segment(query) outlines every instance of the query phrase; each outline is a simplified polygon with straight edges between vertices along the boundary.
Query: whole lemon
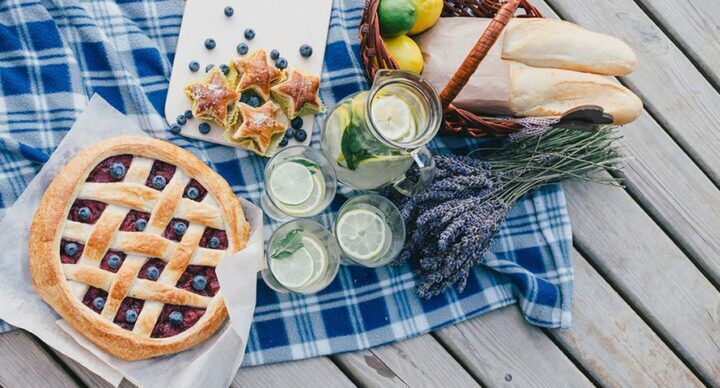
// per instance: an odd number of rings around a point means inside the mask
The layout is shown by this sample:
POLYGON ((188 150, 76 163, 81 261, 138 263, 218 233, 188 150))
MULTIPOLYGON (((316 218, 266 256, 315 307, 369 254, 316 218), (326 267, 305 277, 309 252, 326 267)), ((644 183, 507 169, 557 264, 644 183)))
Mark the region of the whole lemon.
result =
POLYGON ((443 7, 443 0, 413 0, 417 14, 416 21, 412 28, 409 30, 408 34, 413 35, 418 34, 432 27, 438 20, 441 14, 443 7))
POLYGON ((416 7, 412 0, 381 0, 379 4, 377 12, 379 20, 381 35, 385 37, 394 37, 405 34, 415 25, 416 19, 416 7))
POLYGON ((396 37, 383 39, 385 45, 388 51, 395 61, 397 62, 400 69, 411 71, 419 74, 422 72, 424 65, 424 61, 421 50, 418 46, 412 39, 405 35, 403 35, 396 37))

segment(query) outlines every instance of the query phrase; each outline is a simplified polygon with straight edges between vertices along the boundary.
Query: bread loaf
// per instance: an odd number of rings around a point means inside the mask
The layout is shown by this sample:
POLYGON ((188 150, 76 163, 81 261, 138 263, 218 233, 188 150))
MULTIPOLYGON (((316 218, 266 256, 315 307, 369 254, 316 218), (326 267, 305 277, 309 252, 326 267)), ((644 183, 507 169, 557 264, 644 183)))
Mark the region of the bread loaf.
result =
POLYGON ((606 75, 625 75, 631 73, 636 65, 636 57, 631 48, 624 42, 616 38, 587 30, 572 23, 560 20, 532 18, 525 19, 517 18, 510 21, 502 37, 502 59, 512 60, 536 67, 564 69, 606 75))
POLYGON ((615 124, 626 124, 638 118, 643 108, 641 100, 627 88, 603 76, 561 69, 549 69, 532 67, 516 62, 510 61, 510 107, 514 114, 521 117, 533 117, 558 116, 573 108, 584 105, 597 105, 602 106, 605 112, 613 116, 615 124))

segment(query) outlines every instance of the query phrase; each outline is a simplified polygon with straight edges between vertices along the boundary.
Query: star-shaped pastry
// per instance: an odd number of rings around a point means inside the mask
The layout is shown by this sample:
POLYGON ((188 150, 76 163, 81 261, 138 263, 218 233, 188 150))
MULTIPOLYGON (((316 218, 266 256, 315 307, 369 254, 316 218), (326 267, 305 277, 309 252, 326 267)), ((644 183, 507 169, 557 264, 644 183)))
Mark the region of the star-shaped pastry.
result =
POLYGON ((252 140, 262 154, 266 153, 272 141, 273 135, 278 134, 283 134, 286 130, 285 126, 279 123, 275 118, 278 108, 273 102, 269 101, 259 107, 255 108, 243 103, 237 103, 238 109, 243 120, 241 124, 232 136, 232 140, 241 141, 247 139, 252 140))
POLYGON ((291 119, 304 114, 317 113, 323 110, 323 106, 318 94, 320 82, 319 77, 306 75, 296 70, 291 70, 287 79, 272 87, 273 98, 279 102, 287 116, 291 119))
POLYGON ((235 60, 231 62, 240 77, 236 89, 239 93, 248 90, 253 90, 264 100, 268 100, 272 83, 281 78, 282 72, 275 67, 268 64, 267 60, 267 56, 264 50, 260 49, 251 54, 246 58, 235 60))
POLYGON ((192 101, 192 111, 194 116, 200 119, 212 121, 221 126, 226 126, 233 112, 229 112, 228 107, 233 107, 239 96, 238 93, 231 89, 224 76, 219 70, 215 69, 208 76, 204 82, 190 83, 185 88, 185 93, 192 101))

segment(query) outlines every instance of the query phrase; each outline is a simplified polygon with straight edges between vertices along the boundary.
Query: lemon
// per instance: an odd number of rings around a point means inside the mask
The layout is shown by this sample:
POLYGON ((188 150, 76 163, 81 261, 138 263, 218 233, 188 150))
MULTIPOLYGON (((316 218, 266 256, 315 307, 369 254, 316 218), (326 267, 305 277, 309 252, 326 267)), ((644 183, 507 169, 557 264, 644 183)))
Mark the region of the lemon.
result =
POLYGON ((321 246, 319 242, 312 238, 305 236, 302 237, 303 246, 308 252, 313 259, 314 263, 313 268, 313 274, 310 280, 307 281, 308 286, 316 282, 324 275, 328 266, 328 260, 325 249, 321 246))
POLYGON ((301 247, 286 258, 280 259, 270 259, 270 269, 279 283, 289 288, 299 288, 310 282, 314 276, 314 268, 315 262, 312 255, 308 249, 301 247))
POLYGON ((380 27, 381 35, 387 37, 394 37, 405 34, 415 25, 416 19, 416 9, 413 0, 381 0, 377 11, 380 27))
POLYGON ((432 27, 438 20, 441 14, 443 7, 443 0, 413 0, 415 7, 417 17, 415 23, 408 33, 408 34, 413 35, 418 34, 432 27))
POLYGON ((406 102, 399 97, 391 95, 387 97, 379 98, 372 104, 371 113, 373 121, 384 137, 391 140, 398 140, 408 136, 409 133, 414 133, 415 122, 410 108, 406 102))
POLYGON ((412 39, 405 35, 403 35, 393 38, 384 39, 385 46, 390 54, 397 63, 400 69, 411 71, 420 74, 424 66, 424 61, 421 50, 418 46, 412 39))
POLYGON ((315 212, 320 205, 324 197, 325 187, 324 179, 321 172, 317 171, 313 176, 314 183, 312 191, 309 197, 302 203, 295 205, 290 205, 283 203, 278 205, 283 211, 290 215, 299 216, 307 215, 315 212))
POLYGON ((379 255, 385 246, 388 225, 379 215, 372 211, 365 209, 355 209, 343 214, 338 221, 336 230, 339 244, 344 252, 348 255, 358 260, 371 260, 379 255))
POLYGON ((299 205, 305 202, 310 198, 314 188, 314 184, 310 170, 306 167, 299 163, 289 162, 280 165, 271 172, 268 184, 274 197, 283 204, 290 205, 299 205))

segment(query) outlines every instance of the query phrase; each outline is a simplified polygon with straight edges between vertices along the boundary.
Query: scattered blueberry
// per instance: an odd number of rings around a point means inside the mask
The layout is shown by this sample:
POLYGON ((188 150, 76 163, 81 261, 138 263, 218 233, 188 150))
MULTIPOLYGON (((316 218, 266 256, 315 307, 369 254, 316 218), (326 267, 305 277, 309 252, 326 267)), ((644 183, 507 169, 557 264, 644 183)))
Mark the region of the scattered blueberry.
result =
POLYGON ((305 130, 299 129, 301 130, 297 130, 295 134, 295 139, 300 142, 302 142, 306 140, 307 136, 307 132, 305 130))
POLYGON ((196 276, 192 278, 192 288, 196 290, 197 291, 201 291, 205 288, 207 284, 207 280, 205 276, 199 275, 196 276))
POLYGON ((192 199, 196 199, 200 196, 200 192, 198 188, 194 187, 189 187, 187 190, 186 194, 188 198, 192 199))
POLYGON ((87 207, 81 207, 78 211, 77 215, 80 220, 83 221, 88 221, 92 215, 92 214, 91 210, 87 207))
POLYGON ((210 70, 215 66, 212 64, 210 64, 205 67, 205 71, 206 73, 210 72, 210 70))
POLYGON ((277 49, 273 49, 270 53, 270 57, 272 60, 276 60, 280 57, 280 53, 277 49))
POLYGON ((186 124, 187 120, 187 119, 183 113, 182 115, 178 115, 176 119, 177 124, 182 125, 186 124))
POLYGON ((126 169, 124 165, 120 163, 113 163, 110 167, 109 169, 109 173, 112 178, 117 179, 122 179, 126 173, 126 169))
POLYGON ((173 311, 169 314, 168 318, 170 324, 176 326, 182 323, 183 319, 183 316, 181 312, 177 311, 173 311))
POLYGON ((248 100, 248 102, 247 104, 251 106, 256 108, 260 106, 261 102, 259 97, 255 96, 251 96, 248 100))
POLYGON ((255 36, 255 32, 252 28, 248 28, 244 31, 244 35, 247 40, 252 40, 255 36))
POLYGON ((203 134, 207 134, 209 133, 211 128, 209 124, 204 122, 200 124, 198 128, 200 133, 203 134))
POLYGON ((179 134, 181 130, 181 126, 179 124, 175 123, 173 123, 170 127, 170 132, 174 134, 179 134))
POLYGON ((208 247, 215 249, 215 248, 219 247, 220 243, 220 239, 218 237, 214 236, 210 238, 210 239, 208 242, 208 247))
POLYGON ((188 119, 189 119, 193 117, 193 114, 191 110, 187 110, 184 112, 184 116, 188 119))
POLYGON ((252 95, 248 93, 244 93, 240 96, 240 100, 238 100, 242 103, 249 104, 249 100, 251 96, 252 95))
POLYGON ((173 230, 176 235, 181 236, 187 231, 187 225, 181 222, 175 222, 173 226, 173 230))
POLYGON ((226 6, 224 9, 224 14, 228 17, 229 17, 233 16, 234 12, 234 11, 233 7, 229 6, 226 6))
POLYGON ((92 303, 95 308, 99 310, 101 310, 104 308, 105 302, 104 298, 100 297, 96 297, 93 301, 92 303))
POLYGON ((75 243, 68 243, 64 246, 63 250, 66 255, 71 257, 76 255, 79 249, 77 244, 75 243))
POLYGON ((130 309, 126 311, 125 316, 125 321, 129 323, 135 323, 138 317, 138 313, 133 309, 130 309))
POLYGON ((165 177, 161 175, 156 175, 158 176, 153 177, 152 182, 153 188, 158 189, 156 190, 161 190, 165 187, 167 182, 166 181, 165 177))
POLYGON ((216 43, 214 39, 210 38, 209 38, 205 40, 204 44, 206 48, 206 49, 211 50, 215 48, 216 47, 216 43))
POLYGON ((241 43, 239 44, 238 44, 236 49, 238 53, 238 54, 243 55, 247 54, 249 50, 249 48, 247 44, 245 43, 241 43))
POLYGON ((194 72, 198 71, 200 67, 200 65, 198 61, 193 60, 191 61, 190 61, 188 66, 190 71, 194 72))
POLYGON ((295 134, 295 129, 291 128, 287 128, 286 130, 285 137, 289 139, 294 138, 295 134))
POLYGON ((288 138, 284 137, 283 138, 279 143, 279 146, 284 147, 288 145, 288 138))
POLYGON ((227 75, 230 69, 228 65, 224 64, 221 64, 219 67, 219 68, 223 73, 223 74, 227 75))
POLYGON ((110 268, 115 269, 119 268, 121 263, 121 258, 117 255, 111 255, 108 259, 107 263, 110 268))
POLYGON ((145 230, 147 226, 147 221, 144 219, 137 219, 134 224, 135 230, 140 232, 145 230))
POLYGON ((276 60, 275 65, 277 68, 281 70, 287 68, 288 64, 287 60, 284 58, 280 58, 276 60))
POLYGON ((301 117, 297 117, 291 120, 291 127, 294 129, 302 129, 304 122, 303 124, 303 120, 301 117))
POLYGON ((307 44, 304 44, 300 46, 299 51, 300 55, 304 57, 309 57, 312 55, 313 51, 312 47, 311 46, 307 44))
POLYGON ((153 266, 152 266, 147 269, 147 278, 150 280, 157 280, 159 277, 160 273, 157 267, 153 266))

